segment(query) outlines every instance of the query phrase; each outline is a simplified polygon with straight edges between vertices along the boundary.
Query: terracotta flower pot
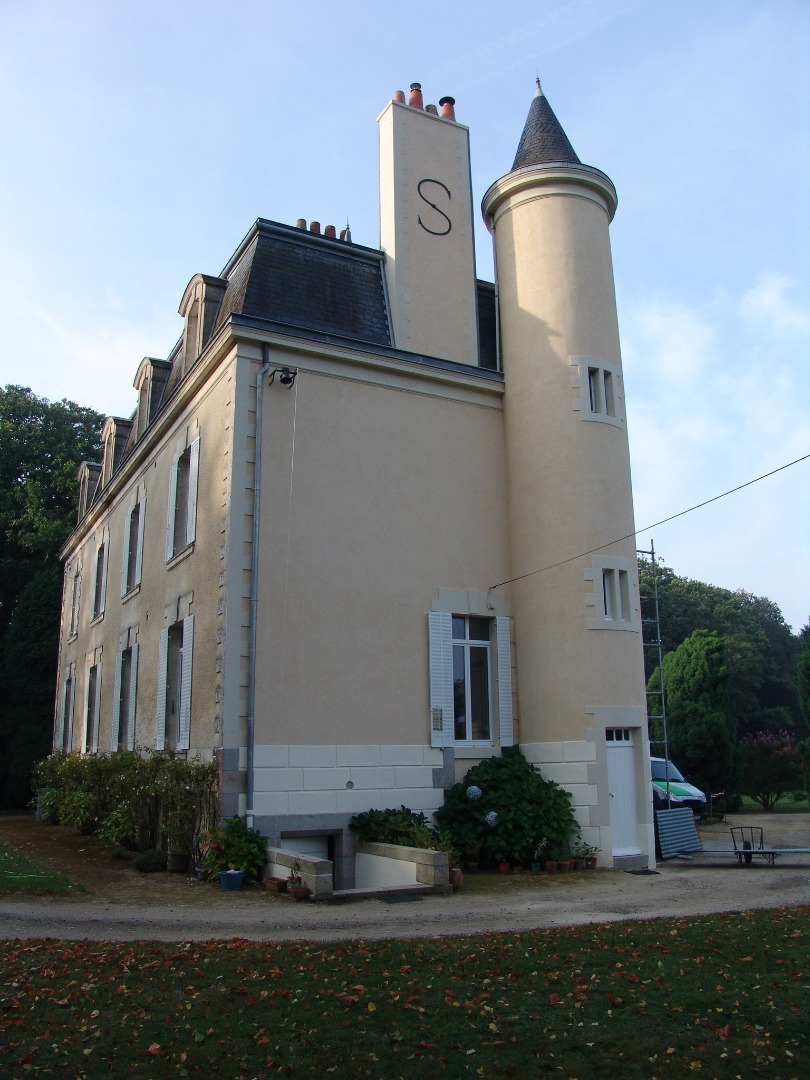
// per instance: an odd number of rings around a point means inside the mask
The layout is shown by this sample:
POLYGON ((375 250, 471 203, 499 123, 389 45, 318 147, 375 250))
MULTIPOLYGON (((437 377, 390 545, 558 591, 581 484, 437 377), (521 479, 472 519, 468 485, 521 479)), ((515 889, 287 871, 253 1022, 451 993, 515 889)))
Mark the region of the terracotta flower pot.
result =
POLYGON ((308 886, 302 885, 290 886, 288 885, 287 891, 292 895, 294 899, 301 901, 305 900, 309 897, 311 890, 308 886))
POLYGON ((461 869, 456 867, 457 868, 451 868, 449 872, 450 876, 450 883, 452 886, 454 892, 462 891, 463 883, 463 873, 461 869))
POLYGON ((558 860, 557 867, 558 872, 570 872, 572 864, 570 860, 558 860))
POLYGON ((523 870, 523 868, 522 864, 515 864, 513 868, 514 873, 517 874, 521 874, 523 870))
POLYGON ((511 866, 509 862, 500 862, 498 866, 499 873, 504 874, 510 874, 511 866))
POLYGON ((547 873, 553 873, 557 871, 558 864, 557 860, 547 859, 545 861, 545 868, 547 873))
POLYGON ((585 870, 595 870, 597 865, 597 859, 594 855, 585 859, 585 870))

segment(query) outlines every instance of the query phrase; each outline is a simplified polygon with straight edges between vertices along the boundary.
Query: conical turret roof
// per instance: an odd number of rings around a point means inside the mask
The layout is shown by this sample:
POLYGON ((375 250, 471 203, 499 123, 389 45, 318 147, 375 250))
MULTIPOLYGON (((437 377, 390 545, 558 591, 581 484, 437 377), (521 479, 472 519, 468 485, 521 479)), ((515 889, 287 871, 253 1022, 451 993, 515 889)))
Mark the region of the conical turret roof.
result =
POLYGON ((537 87, 522 134, 512 168, 513 172, 523 167, 553 162, 566 162, 581 164, 579 159, 543 92, 538 78, 537 87))

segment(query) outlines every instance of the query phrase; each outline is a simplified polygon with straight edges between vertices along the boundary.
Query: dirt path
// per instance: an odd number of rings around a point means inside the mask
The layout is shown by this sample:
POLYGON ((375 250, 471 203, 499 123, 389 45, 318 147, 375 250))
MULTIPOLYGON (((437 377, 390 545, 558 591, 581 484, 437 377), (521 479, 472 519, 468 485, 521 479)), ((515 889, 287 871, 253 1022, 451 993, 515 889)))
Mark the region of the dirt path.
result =
MULTIPOLYGON (((659 864, 656 873, 634 874, 610 871, 534 877, 489 878, 451 897, 427 897, 400 902, 374 899, 336 904, 300 903, 256 889, 234 894, 172 874, 139 874, 127 863, 111 859, 96 841, 62 828, 36 825, 29 816, 0 815, 0 838, 31 857, 82 882, 87 891, 79 897, 60 899, 3 896, 0 900, 0 938, 40 938, 181 941, 236 938, 268 940, 415 937, 550 927, 664 916, 678 916, 810 904, 810 856, 782 857, 773 868, 759 860, 740 868, 732 858, 703 858, 659 864)), ((734 824, 762 824, 768 844, 810 847, 810 814, 774 815, 736 815, 734 824)), ((729 838, 726 825, 716 824, 702 829, 705 847, 725 847, 729 838)))

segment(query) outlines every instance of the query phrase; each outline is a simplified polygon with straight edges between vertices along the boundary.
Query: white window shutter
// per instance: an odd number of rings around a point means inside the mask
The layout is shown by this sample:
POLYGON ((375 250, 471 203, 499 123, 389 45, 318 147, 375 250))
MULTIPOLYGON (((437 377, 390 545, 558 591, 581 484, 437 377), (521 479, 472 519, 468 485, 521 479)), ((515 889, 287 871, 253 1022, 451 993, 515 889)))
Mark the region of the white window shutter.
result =
POLYGON ((88 742, 88 732, 87 728, 88 712, 90 701, 90 666, 87 666, 85 673, 84 702, 83 714, 84 720, 84 733, 82 741, 82 749, 85 754, 89 751, 88 742))
POLYGON ((181 680, 181 695, 177 750, 188 750, 190 743, 190 715, 192 684, 192 673, 194 622, 194 616, 190 615, 183 620, 183 660, 181 680))
POLYGON ((499 735, 501 747, 512 746, 514 742, 511 643, 510 619, 506 617, 497 617, 496 622, 498 695, 499 721, 499 735))
POLYGON ((123 652, 117 652, 115 660, 113 695, 113 706, 110 743, 110 750, 114 754, 118 749, 121 713, 121 689, 123 656, 123 652))
POLYGON ((138 657, 139 647, 136 642, 131 647, 130 683, 129 687, 128 720, 127 749, 131 751, 134 750, 135 740, 135 727, 136 713, 138 657))
POLYGON ((135 575, 134 585, 140 585, 142 576, 143 548, 145 521, 146 499, 142 498, 139 504, 138 531, 137 529, 136 552, 135 575))
POLYGON ((429 612, 430 733, 431 737, 431 745, 435 747, 452 746, 454 741, 454 712, 452 636, 452 614, 445 612, 429 612))
POLYGON ((186 530, 186 541, 189 545, 195 540, 196 532, 196 517, 200 448, 200 438, 199 436, 191 443, 190 452, 186 530))
POLYGON ((120 593, 121 597, 125 596, 127 592, 127 580, 129 557, 129 545, 130 529, 131 511, 125 520, 123 551, 120 588, 120 593))
POLYGON ((70 688, 68 706, 68 715, 66 719, 67 727, 67 745, 69 750, 72 749, 73 728, 73 724, 75 709, 75 690, 76 686, 75 669, 75 665, 71 664, 70 669, 70 688))
POLYGON ((166 707, 169 629, 165 628, 160 632, 159 646, 156 715, 156 731, 155 746, 156 750, 161 751, 165 749, 166 707))
POLYGON ((53 748, 55 750, 61 750, 64 746, 64 740, 65 726, 67 718, 67 704, 69 689, 69 673, 62 685, 62 691, 60 696, 59 709, 57 720, 56 735, 53 748))
POLYGON ((102 664, 100 660, 97 665, 95 692, 95 698, 93 706, 94 712, 94 725, 92 745, 92 753, 98 753, 99 739, 100 717, 101 688, 102 682, 102 664))
POLYGON ((175 517, 175 512, 177 497, 178 463, 175 459, 170 467, 169 474, 168 502, 167 513, 165 558, 168 563, 173 556, 175 539, 174 535, 175 517))
POLYGON ((100 607, 99 614, 104 613, 106 601, 106 592, 107 572, 109 553, 109 530, 105 529, 103 536, 104 547, 101 570, 102 577, 100 591, 100 607))

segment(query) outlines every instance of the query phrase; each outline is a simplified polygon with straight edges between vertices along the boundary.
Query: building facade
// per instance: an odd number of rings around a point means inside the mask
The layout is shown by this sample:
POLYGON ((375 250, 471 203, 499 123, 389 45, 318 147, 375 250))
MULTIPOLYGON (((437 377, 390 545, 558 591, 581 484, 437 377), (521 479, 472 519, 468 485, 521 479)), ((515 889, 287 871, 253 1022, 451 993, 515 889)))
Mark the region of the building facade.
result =
POLYGON ((496 249, 497 283, 476 280, 468 129, 456 121, 452 98, 424 108, 419 84, 393 97, 380 116, 380 249, 362 247, 330 227, 257 220, 219 276, 195 275, 181 298, 183 334, 167 359, 144 358, 135 375, 134 415, 105 421, 103 461, 81 466, 79 523, 67 543, 54 748, 95 754, 146 746, 218 759, 225 815, 245 814, 272 842, 333 859, 337 887, 352 886, 354 861, 349 819, 359 811, 401 804, 430 813, 472 764, 516 743, 544 774, 569 789, 585 839, 601 848, 603 865, 646 865, 654 856, 643 659, 625 406, 608 228, 617 200, 609 177, 580 162, 538 84, 513 168, 484 195, 483 212, 496 249))

